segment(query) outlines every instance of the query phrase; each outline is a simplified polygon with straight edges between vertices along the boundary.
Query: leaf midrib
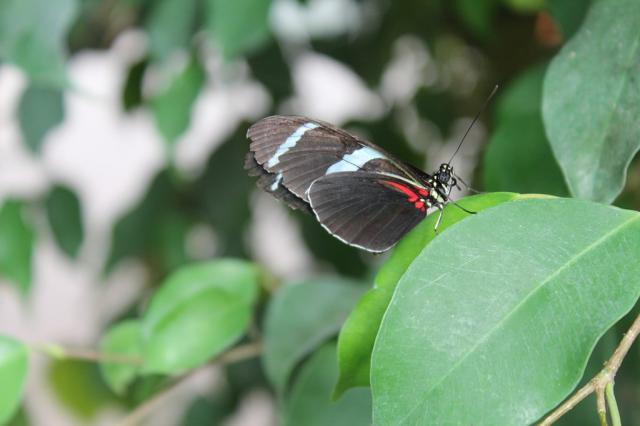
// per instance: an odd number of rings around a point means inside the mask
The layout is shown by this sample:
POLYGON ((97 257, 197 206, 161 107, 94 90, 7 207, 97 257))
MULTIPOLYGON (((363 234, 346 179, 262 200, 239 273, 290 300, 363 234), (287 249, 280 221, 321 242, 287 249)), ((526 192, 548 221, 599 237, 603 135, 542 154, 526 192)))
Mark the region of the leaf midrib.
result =
POLYGON ((534 295, 555 277, 574 264, 587 253, 597 246, 606 241, 612 236, 633 222, 640 219, 640 215, 633 215, 631 218, 623 222, 590 244, 582 250, 573 258, 549 275, 525 297, 509 312, 504 316, 503 320, 499 322, 479 339, 475 345, 449 369, 433 387, 425 392, 424 397, 398 424, 402 424, 407 419, 411 417, 416 410, 422 406, 422 402, 428 398, 428 395, 435 391, 459 366, 485 342, 512 316, 534 295))

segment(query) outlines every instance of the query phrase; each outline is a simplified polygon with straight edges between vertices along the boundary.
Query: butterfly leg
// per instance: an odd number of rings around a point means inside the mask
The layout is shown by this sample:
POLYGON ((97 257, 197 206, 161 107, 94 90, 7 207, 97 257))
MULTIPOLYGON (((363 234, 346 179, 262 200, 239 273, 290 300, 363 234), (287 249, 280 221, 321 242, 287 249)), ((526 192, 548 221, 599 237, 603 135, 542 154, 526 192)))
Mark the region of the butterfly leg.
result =
POLYGON ((438 230, 443 214, 443 203, 438 203, 433 205, 439 210, 439 214, 436 222, 434 228, 435 233, 438 234, 438 230))

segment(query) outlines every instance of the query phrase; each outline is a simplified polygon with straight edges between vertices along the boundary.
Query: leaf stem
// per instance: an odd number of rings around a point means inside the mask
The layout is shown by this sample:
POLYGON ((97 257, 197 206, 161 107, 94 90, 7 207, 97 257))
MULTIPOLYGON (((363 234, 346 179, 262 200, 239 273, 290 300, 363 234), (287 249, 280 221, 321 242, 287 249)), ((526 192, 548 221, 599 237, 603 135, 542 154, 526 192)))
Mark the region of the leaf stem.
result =
MULTIPOLYGON (((116 426, 133 426, 138 424, 166 400, 170 397, 175 390, 188 378, 201 369, 195 369, 179 377, 164 389, 156 394, 151 398, 144 402, 119 421, 116 426)), ((257 342, 237 346, 222 354, 205 367, 213 365, 225 365, 241 361, 252 358, 260 354, 262 350, 262 344, 257 342)))
POLYGON ((610 409, 610 415, 612 422, 612 426, 621 426, 621 420, 617 403, 614 392, 614 382, 612 381, 606 385, 605 390, 605 394, 607 399, 607 403, 610 409))
POLYGON ((606 361, 603 369, 585 385, 566 400, 539 423, 539 426, 547 426, 552 424, 569 411, 590 394, 595 392, 597 400, 598 412, 602 426, 607 424, 606 415, 605 395, 611 410, 611 416, 614 426, 620 426, 620 418, 618 409, 613 392, 613 385, 615 376, 629 350, 640 333, 640 315, 637 316, 632 325, 626 333, 611 357, 606 361), (610 386, 610 390, 606 391, 608 386, 610 386))

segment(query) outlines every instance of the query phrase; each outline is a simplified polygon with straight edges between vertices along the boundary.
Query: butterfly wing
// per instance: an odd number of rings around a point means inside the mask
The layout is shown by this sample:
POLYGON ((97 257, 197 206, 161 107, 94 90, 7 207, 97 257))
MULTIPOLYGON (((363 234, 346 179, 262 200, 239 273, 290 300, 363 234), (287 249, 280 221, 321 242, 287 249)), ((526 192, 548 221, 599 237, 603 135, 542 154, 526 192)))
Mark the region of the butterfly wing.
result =
POLYGON ((382 252, 387 250, 412 229, 426 216, 428 188, 418 186, 400 177, 379 173, 378 172, 344 172, 326 175, 313 182, 308 193, 310 204, 318 220, 330 233, 346 243, 373 252, 382 252))
POLYGON ((378 147, 325 122, 297 116, 272 116, 264 119, 253 125, 248 131, 247 136, 251 141, 250 150, 256 162, 269 174, 274 189, 281 185, 303 201, 308 202, 307 192, 312 183, 318 178, 335 173, 372 170, 403 176, 411 180, 417 180, 422 172, 415 168, 396 159, 378 147))

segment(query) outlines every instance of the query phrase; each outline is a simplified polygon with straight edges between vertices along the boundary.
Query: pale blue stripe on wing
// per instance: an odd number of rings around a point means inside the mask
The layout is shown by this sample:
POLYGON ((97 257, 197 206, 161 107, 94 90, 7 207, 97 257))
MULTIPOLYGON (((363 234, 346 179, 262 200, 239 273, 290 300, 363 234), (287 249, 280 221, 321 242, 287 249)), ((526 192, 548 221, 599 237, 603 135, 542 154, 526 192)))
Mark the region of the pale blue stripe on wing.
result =
POLYGON ((315 123, 311 122, 307 122, 296 129, 294 133, 287 138, 284 143, 279 146, 276 151, 273 155, 269 160, 267 164, 268 167, 273 167, 279 163, 279 158, 291 149, 296 146, 297 143, 307 131, 317 128, 319 125, 315 123))
POLYGON ((348 154, 344 155, 342 159, 328 168, 325 175, 341 172, 352 172, 360 169, 368 162, 375 159, 386 158, 383 154, 367 146, 366 146, 348 154))
POLYGON ((278 173, 276 176, 276 178, 270 187, 271 192, 272 191, 276 191, 283 177, 283 175, 282 173, 278 173))

